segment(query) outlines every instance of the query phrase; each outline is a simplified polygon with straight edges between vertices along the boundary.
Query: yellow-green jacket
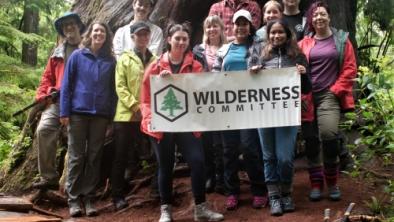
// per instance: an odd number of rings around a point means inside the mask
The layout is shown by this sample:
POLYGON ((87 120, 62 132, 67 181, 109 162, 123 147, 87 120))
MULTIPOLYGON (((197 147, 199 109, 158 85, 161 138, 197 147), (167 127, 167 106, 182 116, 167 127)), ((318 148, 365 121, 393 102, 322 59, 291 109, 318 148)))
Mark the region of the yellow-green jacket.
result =
MULTIPOLYGON (((142 81, 144 73, 144 66, 140 58, 132 51, 125 51, 117 61, 115 79, 115 86, 118 99, 114 121, 119 122, 140 121, 139 102, 140 92, 140 88, 142 81)), ((148 63, 146 67, 151 63, 156 60, 156 56, 153 55, 148 63)))

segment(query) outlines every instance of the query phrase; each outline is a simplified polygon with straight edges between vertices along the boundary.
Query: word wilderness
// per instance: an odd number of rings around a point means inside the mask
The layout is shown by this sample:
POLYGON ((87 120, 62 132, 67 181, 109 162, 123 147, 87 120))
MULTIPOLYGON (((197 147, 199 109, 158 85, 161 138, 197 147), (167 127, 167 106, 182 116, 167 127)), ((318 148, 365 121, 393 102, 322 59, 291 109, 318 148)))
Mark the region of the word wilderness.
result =
POLYGON ((300 83, 300 77, 295 67, 278 69, 263 70, 256 74, 252 74, 247 71, 243 71, 212 73, 196 73, 171 75, 166 77, 151 76, 152 119, 151 131, 174 132, 204 131, 257 128, 299 125, 301 120, 300 83))

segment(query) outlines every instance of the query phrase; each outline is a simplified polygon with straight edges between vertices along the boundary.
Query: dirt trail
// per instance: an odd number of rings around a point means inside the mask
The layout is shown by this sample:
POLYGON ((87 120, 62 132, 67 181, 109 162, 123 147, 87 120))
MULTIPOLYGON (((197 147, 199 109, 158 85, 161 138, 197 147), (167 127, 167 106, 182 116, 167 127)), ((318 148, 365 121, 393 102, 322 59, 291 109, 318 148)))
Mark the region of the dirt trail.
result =
MULTIPOLYGON (((316 222, 323 221, 323 212, 325 208, 331 208, 331 218, 339 218, 351 201, 356 203, 354 213, 365 211, 362 206, 364 200, 370 199, 373 189, 363 182, 351 178, 342 174, 339 183, 343 196, 342 200, 337 202, 332 202, 325 198, 318 202, 310 202, 307 197, 309 190, 309 181, 305 161, 297 160, 294 187, 294 197, 296 208, 295 212, 286 214, 280 217, 273 217, 269 215, 269 208, 265 208, 258 210, 251 208, 251 197, 248 184, 242 184, 239 208, 235 211, 226 211, 224 205, 225 197, 217 194, 208 194, 207 197, 213 208, 225 215, 225 221, 233 222, 244 221, 284 222, 316 222)), ((102 213, 97 218, 89 218, 67 219, 64 221, 74 221, 78 222, 91 221, 97 222, 106 221, 145 222, 158 221, 159 215, 159 202, 149 204, 145 204, 139 208, 134 208, 122 213, 114 213, 112 209, 102 213)), ((178 199, 173 209, 174 220, 178 222, 186 222, 193 221, 192 212, 193 212, 191 192, 187 192, 178 199)), ((190 178, 181 178, 175 180, 174 185, 181 190, 186 190, 190 189, 190 178)), ((57 213, 59 213, 68 218, 67 208, 57 209, 57 213)), ((138 193, 148 195, 148 190, 145 188, 138 193)), ((96 203, 99 206, 107 204, 109 200, 105 202, 103 201, 96 203)))

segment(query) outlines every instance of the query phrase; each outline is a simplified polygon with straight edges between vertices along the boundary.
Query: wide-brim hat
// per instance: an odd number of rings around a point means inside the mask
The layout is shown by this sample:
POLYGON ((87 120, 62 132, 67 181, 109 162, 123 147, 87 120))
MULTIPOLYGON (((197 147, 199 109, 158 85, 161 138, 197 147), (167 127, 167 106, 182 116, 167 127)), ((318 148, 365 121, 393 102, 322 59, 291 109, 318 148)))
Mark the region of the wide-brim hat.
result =
POLYGON ((236 12, 235 12, 233 16, 232 21, 234 23, 236 22, 238 18, 243 17, 248 20, 248 21, 252 23, 252 18, 250 12, 244 9, 241 9, 236 12))
POLYGON ((71 12, 66 12, 54 22, 55 27, 57 32, 61 35, 64 36, 64 34, 62 28, 62 23, 63 23, 65 19, 70 18, 74 18, 77 22, 80 28, 80 33, 82 34, 85 28, 85 25, 83 24, 81 19, 77 13, 71 12))

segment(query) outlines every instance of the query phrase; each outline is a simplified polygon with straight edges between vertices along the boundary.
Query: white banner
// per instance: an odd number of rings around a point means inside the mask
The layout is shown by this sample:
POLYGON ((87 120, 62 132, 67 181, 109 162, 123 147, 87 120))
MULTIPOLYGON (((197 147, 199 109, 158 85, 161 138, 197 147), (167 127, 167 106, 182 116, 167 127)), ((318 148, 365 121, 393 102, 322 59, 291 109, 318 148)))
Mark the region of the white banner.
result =
POLYGON ((154 75, 150 77, 151 89, 151 105, 152 115, 151 130, 162 132, 178 132, 222 130, 256 128, 301 125, 301 100, 300 77, 295 67, 287 68, 263 70, 256 74, 252 74, 247 71, 223 72, 219 73, 177 74, 161 77, 154 75))

